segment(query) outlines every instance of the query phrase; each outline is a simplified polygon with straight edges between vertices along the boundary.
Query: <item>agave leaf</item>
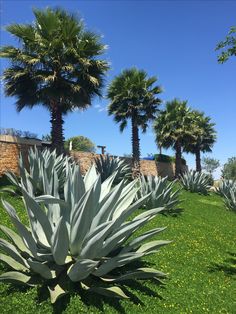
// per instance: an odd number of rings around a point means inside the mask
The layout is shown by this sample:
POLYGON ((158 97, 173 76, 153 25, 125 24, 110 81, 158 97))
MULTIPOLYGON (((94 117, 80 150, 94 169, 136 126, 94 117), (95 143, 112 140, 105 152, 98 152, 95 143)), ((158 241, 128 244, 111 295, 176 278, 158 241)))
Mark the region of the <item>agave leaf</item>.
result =
POLYGON ((143 219, 129 222, 120 227, 118 230, 114 230, 113 235, 110 236, 105 242, 101 251, 100 252, 99 256, 106 256, 113 250, 117 247, 117 243, 119 246, 131 236, 136 229, 144 225, 148 219, 149 218, 145 218, 143 219), (119 241, 122 240, 122 242, 119 241))
POLYGON ((163 211, 165 208, 163 207, 159 207, 161 208, 156 208, 148 210, 143 213, 142 213, 134 218, 133 220, 137 220, 142 219, 146 217, 152 217, 163 211))
POLYGON ((144 253, 138 252, 130 252, 128 253, 122 254, 116 255, 118 256, 113 257, 106 261, 101 264, 93 273, 93 275, 100 277, 105 275, 107 274, 114 269, 118 267, 121 267, 127 264, 144 256, 144 253))
POLYGON ((12 222, 16 228, 22 239, 32 255, 35 257, 37 257, 37 249, 36 244, 31 234, 27 229, 20 221, 16 213, 14 208, 7 202, 3 200, 2 201, 4 207, 7 211, 12 221, 12 222))
POLYGON ((84 178, 85 190, 86 191, 88 191, 91 187, 92 186, 93 186, 98 177, 98 174, 97 176, 95 165, 93 164, 86 173, 84 178))
POLYGON ((145 254, 150 252, 150 251, 158 249, 163 246, 168 244, 172 242, 170 241, 158 240, 154 240, 156 241, 152 241, 144 244, 135 252, 141 253, 145 253, 145 254))
POLYGON ((74 282, 80 281, 88 277, 91 272, 92 274, 92 272, 98 264, 98 261, 96 261, 88 259, 82 259, 80 260, 79 260, 68 269, 68 275, 70 279, 74 282))
POLYGON ((63 286, 59 283, 57 284, 53 287, 48 287, 49 293, 50 291, 50 295, 51 303, 53 304, 60 298, 69 292, 65 290, 64 290, 63 286))
POLYGON ((100 201, 104 199, 104 198, 110 191, 112 187, 113 182, 117 174, 117 171, 115 172, 103 182, 101 186, 101 190, 100 201))
POLYGON ((112 286, 114 287, 107 287, 109 288, 101 287, 93 287, 88 290, 90 292, 95 292, 95 293, 103 295, 109 297, 121 298, 125 299, 129 299, 129 297, 125 294, 121 288, 117 286, 112 286))
POLYGON ((164 273, 151 268, 139 268, 134 271, 131 271, 124 274, 120 276, 115 278, 109 277, 102 277, 101 279, 106 282, 118 282, 132 279, 148 279, 152 278, 159 277, 163 278, 166 277, 166 273, 165 275, 164 273))
POLYGON ((48 195, 40 195, 42 196, 35 197, 35 201, 39 202, 37 203, 43 202, 45 204, 58 204, 64 206, 62 207, 67 207, 67 205, 65 201, 61 199, 55 198, 54 196, 48 195))
POLYGON ((1 225, 0 224, 0 229, 4 232, 7 237, 13 241, 13 242, 20 251, 25 252, 29 254, 30 254, 30 252, 24 243, 20 236, 10 229, 5 226, 1 225))
POLYGON ((25 203, 28 213, 29 219, 30 217, 31 228, 32 232, 37 230, 36 237, 38 237, 41 242, 47 246, 49 246, 49 244, 51 240, 52 232, 52 228, 50 223, 45 213, 36 201, 30 196, 26 190, 22 189, 22 191, 25 203))
POLYGON ((16 261, 11 257, 4 254, 1 254, 0 252, 0 260, 5 263, 12 268, 17 271, 26 271, 29 269, 26 267, 22 264, 16 261))
POLYGON ((124 185, 124 181, 121 181, 112 191, 109 195, 109 197, 104 199, 104 201, 100 204, 98 213, 97 214, 94 218, 91 227, 92 229, 104 222, 107 221, 110 214, 111 208, 113 208, 116 206, 115 205, 119 199, 124 185))
POLYGON ((18 187, 20 187, 19 181, 16 175, 12 172, 6 172, 5 174, 12 184, 18 187))
POLYGON ((55 278, 55 272, 50 270, 50 269, 47 265, 40 262, 35 261, 28 259, 27 261, 30 267, 33 271, 37 273, 41 276, 46 279, 50 279, 55 278))
POLYGON ((14 271, 10 271, 12 272, 7 272, 0 275, 0 281, 3 281, 16 283, 23 284, 31 286, 35 285, 29 282, 33 278, 30 276, 28 276, 20 272, 14 271))
POLYGON ((14 246, 3 239, 0 239, 0 249, 1 249, 9 255, 18 262, 23 265, 27 265, 26 260, 22 257, 14 246))
POLYGON ((148 239, 156 234, 165 230, 167 228, 165 227, 161 228, 157 228, 150 230, 138 237, 133 240, 126 246, 121 250, 120 254, 122 254, 128 252, 137 248, 141 245, 142 242, 148 239))
POLYGON ((68 254, 69 244, 69 240, 68 231, 65 222, 62 217, 61 217, 56 227, 52 236, 51 244, 52 246, 52 253, 55 260, 58 265, 62 265, 65 264, 66 258, 68 254))
POLYGON ((94 232, 90 234, 86 241, 84 241, 82 249, 79 255, 83 258, 87 258, 92 259, 98 256, 101 252, 104 240, 108 235, 111 231, 114 224, 113 220, 110 222, 106 222, 94 229, 94 232), (100 227, 103 226, 103 228, 100 227))

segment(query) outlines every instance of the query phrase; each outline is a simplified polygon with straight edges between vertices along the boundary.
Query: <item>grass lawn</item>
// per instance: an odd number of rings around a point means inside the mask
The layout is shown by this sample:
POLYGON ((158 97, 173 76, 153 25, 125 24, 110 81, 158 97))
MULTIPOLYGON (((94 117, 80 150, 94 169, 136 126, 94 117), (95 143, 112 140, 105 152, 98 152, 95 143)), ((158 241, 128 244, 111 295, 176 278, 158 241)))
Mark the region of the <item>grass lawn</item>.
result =
MULTIPOLYGON (((97 295, 83 293, 81 297, 76 293, 59 301, 57 305, 53 307, 50 302, 44 289, 16 287, 12 285, 0 284, 0 313, 35 313, 136 313, 175 313, 179 314, 188 313, 209 313, 213 314, 220 313, 236 313, 236 214, 225 209, 222 199, 216 195, 202 196, 183 191, 181 197, 183 201, 181 205, 182 211, 175 216, 166 216, 160 215, 150 222, 144 229, 153 228, 157 226, 168 226, 167 230, 155 238, 174 240, 171 244, 162 248, 158 254, 148 256, 143 260, 150 266, 170 274, 163 287, 153 282, 140 281, 136 284, 132 282, 128 289, 131 296, 130 300, 121 301, 114 299, 103 298, 97 295)), ((5 194, 4 198, 15 205, 22 220, 26 221, 26 217, 19 198, 14 198, 5 194)), ((9 219, 0 204, 1 225, 10 225, 9 219)), ((4 270, 4 266, 0 264, 0 273, 4 270)))

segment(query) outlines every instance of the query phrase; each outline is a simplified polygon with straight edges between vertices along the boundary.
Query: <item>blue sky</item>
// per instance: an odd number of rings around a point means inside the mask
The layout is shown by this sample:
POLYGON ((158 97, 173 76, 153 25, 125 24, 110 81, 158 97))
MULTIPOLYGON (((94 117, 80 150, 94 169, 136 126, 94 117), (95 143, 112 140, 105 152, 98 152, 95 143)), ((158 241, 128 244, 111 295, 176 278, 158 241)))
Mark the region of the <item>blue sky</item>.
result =
MULTIPOLYGON (((223 65, 218 64, 215 49, 216 44, 225 37, 230 27, 236 24, 236 1, 105 1, 30 1, 16 1, 6 0, 1 2, 1 26, 15 22, 20 23, 31 23, 33 20, 32 7, 40 8, 60 6, 70 11, 80 13, 88 28, 103 35, 103 41, 109 48, 104 56, 112 65, 107 77, 107 83, 123 69, 133 66, 144 69, 151 75, 158 76, 158 83, 162 86, 164 91, 161 95, 163 102, 177 97, 183 100, 188 100, 188 104, 195 109, 203 110, 216 124, 218 139, 215 145, 212 156, 219 159, 222 165, 230 157, 236 154, 235 136, 236 132, 236 82, 235 78, 236 68, 236 58, 232 58, 223 65)), ((118 127, 108 115, 105 109, 108 103, 106 99, 94 99, 92 107, 84 112, 75 112, 65 117, 65 137, 80 135, 88 136, 98 145, 106 145, 109 153, 120 155, 131 152, 131 132, 129 127, 121 134, 118 127)), ((45 109, 38 107, 32 110, 26 109, 20 113, 16 113, 14 105, 14 98, 7 98, 1 93, 0 125, 7 128, 11 127, 36 133, 40 136, 50 132, 49 114, 45 109)), ((151 127, 147 133, 141 136, 141 148, 142 156, 157 152, 151 127)), ((1 36, 2 44, 17 44, 17 42, 3 30, 1 36)), ((190 155, 185 155, 190 167, 194 166, 194 157, 190 155)), ((5 67, 7 63, 2 60, 1 67, 5 67)))

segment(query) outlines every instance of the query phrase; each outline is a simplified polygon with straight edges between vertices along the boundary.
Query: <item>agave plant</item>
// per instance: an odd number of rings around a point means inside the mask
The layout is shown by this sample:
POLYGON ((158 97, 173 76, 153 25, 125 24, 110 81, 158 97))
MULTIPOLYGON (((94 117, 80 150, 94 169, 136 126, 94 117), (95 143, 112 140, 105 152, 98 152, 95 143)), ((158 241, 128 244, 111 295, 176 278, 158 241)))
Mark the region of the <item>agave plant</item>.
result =
POLYGON ((52 188, 53 183, 52 182, 54 178, 54 173, 56 174, 56 178, 58 182, 60 192, 63 188, 65 179, 66 167, 70 163, 70 159, 66 156, 61 155, 57 155, 56 150, 52 152, 48 149, 41 151, 35 147, 30 149, 28 153, 28 162, 26 162, 21 154, 19 159, 20 181, 14 173, 10 172, 6 173, 6 175, 12 184, 21 190, 21 182, 25 187, 29 186, 30 181, 31 195, 51 194, 53 195, 49 188, 50 186, 52 188))
POLYGON ((13 270, 0 275, 0 281, 15 282, 32 286, 44 283, 48 287, 52 303, 69 291, 68 284, 73 283, 88 291, 115 297, 128 298, 121 287, 122 282, 131 279, 144 279, 155 278, 159 280, 165 276, 163 272, 150 268, 135 268, 127 272, 124 266, 152 253, 156 252, 170 241, 155 240, 150 242, 146 241, 166 228, 155 228, 135 237, 134 232, 151 220, 163 209, 155 208, 144 212, 134 217, 134 212, 144 204, 149 197, 149 194, 134 202, 135 196, 137 192, 136 181, 126 184, 122 181, 116 186, 112 188, 116 173, 109 177, 102 183, 100 175, 96 173, 95 166, 92 166, 83 178, 77 165, 67 166, 62 199, 59 193, 58 176, 56 169, 52 170, 54 179, 50 183, 47 191, 53 191, 53 195, 32 196, 32 180, 28 176, 21 180, 21 187, 25 208, 27 212, 30 225, 26 226, 21 221, 14 208, 7 202, 3 200, 3 205, 10 217, 16 232, 0 224, 0 228, 10 240, 0 239, 0 247, 4 254, 0 254, 0 260, 8 265, 13 270), (116 273, 119 268, 119 275, 116 273))
POLYGON ((236 211, 236 189, 234 188, 229 188, 229 191, 228 189, 227 194, 223 194, 226 207, 234 211, 236 211))
POLYGON ((223 197, 228 196, 230 197, 231 192, 229 191, 234 190, 236 190, 236 181, 223 179, 223 180, 220 181, 218 186, 215 189, 216 193, 223 197))
POLYGON ((185 190, 187 190, 191 192, 194 192, 203 194, 207 194, 210 187, 209 176, 206 174, 202 172, 197 172, 193 170, 192 170, 184 173, 180 178, 180 182, 185 190))
POLYGON ((115 172, 117 172, 114 182, 114 184, 116 184, 120 182, 123 178, 127 178, 127 179, 131 178, 131 170, 130 165, 129 165, 123 160, 118 157, 115 157, 107 155, 101 155, 100 157, 95 159, 96 168, 98 172, 101 176, 101 181, 103 182, 104 181, 115 172))
POLYGON ((151 195, 146 201, 145 206, 147 209, 158 207, 164 207, 166 211, 170 211, 178 205, 180 201, 179 198, 180 188, 174 191, 174 187, 175 181, 169 182, 167 177, 162 178, 157 176, 146 176, 142 175, 139 180, 138 184, 141 186, 137 193, 137 199, 142 197, 146 195, 151 195))

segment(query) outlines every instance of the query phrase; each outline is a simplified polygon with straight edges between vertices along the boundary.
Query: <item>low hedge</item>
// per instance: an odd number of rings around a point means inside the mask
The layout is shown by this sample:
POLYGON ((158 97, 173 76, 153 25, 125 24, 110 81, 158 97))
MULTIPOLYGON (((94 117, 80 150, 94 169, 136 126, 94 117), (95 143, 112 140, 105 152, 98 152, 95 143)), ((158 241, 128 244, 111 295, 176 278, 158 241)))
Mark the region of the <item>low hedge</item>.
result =
MULTIPOLYGON (((154 156, 156 161, 161 162, 169 162, 167 163, 175 162, 175 157, 173 156, 171 156, 163 154, 155 154, 154 156)), ((185 165, 186 165, 186 160, 183 158, 181 158, 182 164, 185 165)))

